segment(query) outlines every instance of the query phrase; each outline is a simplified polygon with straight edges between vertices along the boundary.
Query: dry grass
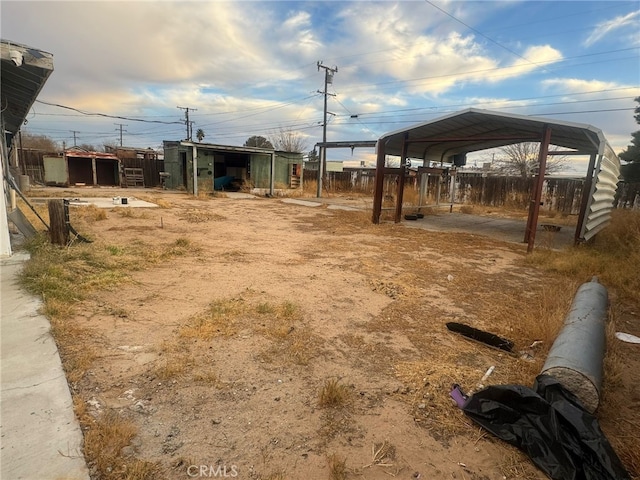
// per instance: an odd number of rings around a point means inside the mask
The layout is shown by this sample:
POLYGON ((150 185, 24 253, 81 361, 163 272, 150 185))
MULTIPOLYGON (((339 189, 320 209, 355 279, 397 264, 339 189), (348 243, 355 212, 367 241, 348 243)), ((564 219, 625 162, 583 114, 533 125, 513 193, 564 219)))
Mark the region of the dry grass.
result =
POLYGON ((303 319, 302 313, 297 305, 287 300, 278 304, 264 302, 257 304, 253 311, 259 315, 258 324, 253 330, 273 340, 273 344, 260 355, 263 360, 272 363, 277 360, 298 365, 308 365, 312 358, 318 355, 319 348, 322 342, 320 338, 314 334, 310 327, 302 323, 303 319))
POLYGON ((527 455, 513 447, 505 445, 506 454, 502 457, 498 467, 504 478, 523 480, 538 480, 541 478, 539 473, 532 465, 531 460, 527 455))
POLYGON ((319 355, 319 351, 322 344, 322 340, 307 327, 303 326, 295 327, 292 326, 287 329, 279 327, 277 336, 271 335, 274 343, 260 354, 260 358, 264 361, 271 363, 279 362, 287 364, 292 364, 305 366, 309 364, 312 359, 319 355))
POLYGON ((133 458, 123 456, 122 449, 129 446, 137 431, 133 422, 117 415, 117 414, 109 410, 97 419, 93 419, 85 413, 81 420, 85 426, 84 449, 89 466, 96 470, 99 478, 107 480, 155 480, 159 472, 158 465, 133 458))
POLYGON ((459 209, 460 213, 467 214, 474 214, 476 211, 474 206, 472 205, 463 205, 459 207, 459 209))
POLYGON ((640 287, 640 275, 638 275, 638 265, 640 265, 640 211, 624 210, 614 210, 612 216, 612 220, 609 226, 598 234, 595 243, 575 247, 559 252, 544 251, 535 252, 527 257, 527 263, 581 282, 589 281, 592 276, 597 276, 600 282, 618 294, 622 300, 637 304, 640 287))
POLYGON ((141 200, 158 205, 161 209, 168 209, 174 207, 171 201, 167 199, 160 196, 149 196, 143 195, 138 197, 141 200))
POLYGON ((219 336, 228 337, 237 333, 239 317, 247 311, 248 307, 244 299, 240 298, 225 299, 217 300, 211 303, 208 309, 204 312, 187 321, 179 330, 179 336, 186 338, 196 338, 204 340, 208 340, 219 336))
POLYGON ((193 208, 191 209, 187 209, 182 216, 187 222, 192 223, 202 223, 214 220, 217 221, 226 220, 226 217, 212 212, 206 209, 197 209, 193 208))
POLYGON ((403 204, 405 207, 418 206, 420 198, 419 192, 420 191, 412 187, 405 187, 403 193, 403 204))
POLYGON ((70 207, 70 216, 74 219, 78 218, 86 222, 93 222, 105 220, 107 219, 107 213, 105 209, 99 208, 91 203, 90 205, 74 207, 70 207))
POLYGON ((346 464, 346 458, 335 453, 327 457, 327 462, 329 469, 329 480, 346 480, 348 471, 346 464))
POLYGON ((154 372, 158 379, 165 381, 178 377, 184 374, 188 367, 191 365, 190 358, 184 355, 172 355, 160 361, 160 364, 155 368, 154 372))
POLYGON ((372 446, 372 459, 370 464, 365 467, 378 466, 385 467, 389 467, 393 466, 396 459, 396 447, 387 440, 386 439, 382 442, 376 443, 372 446))
POLYGON ((348 386, 341 384, 339 379, 327 379, 318 394, 318 406, 321 408, 330 408, 337 409, 345 407, 351 404, 352 400, 352 393, 348 386))

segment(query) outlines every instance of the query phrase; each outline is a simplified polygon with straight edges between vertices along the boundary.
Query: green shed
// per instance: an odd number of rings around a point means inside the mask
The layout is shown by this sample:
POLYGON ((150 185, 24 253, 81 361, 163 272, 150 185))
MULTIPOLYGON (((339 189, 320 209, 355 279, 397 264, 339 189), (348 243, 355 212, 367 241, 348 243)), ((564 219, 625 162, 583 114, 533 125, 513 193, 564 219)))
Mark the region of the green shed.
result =
POLYGON ((227 191, 241 190, 256 194, 274 194, 278 191, 283 191, 302 188, 302 169, 303 159, 301 153, 281 152, 264 148, 231 146, 185 141, 163 141, 164 153, 165 187, 172 189, 183 189, 196 195, 200 192, 227 191))

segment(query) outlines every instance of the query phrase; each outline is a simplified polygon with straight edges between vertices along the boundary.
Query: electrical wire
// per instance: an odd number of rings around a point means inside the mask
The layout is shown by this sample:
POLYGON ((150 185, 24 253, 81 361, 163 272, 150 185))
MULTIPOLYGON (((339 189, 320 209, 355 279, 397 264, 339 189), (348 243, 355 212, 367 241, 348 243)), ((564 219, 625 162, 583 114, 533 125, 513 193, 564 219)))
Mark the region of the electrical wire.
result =
POLYGON ((184 124, 180 121, 168 122, 156 120, 148 120, 137 118, 127 117, 123 116, 119 116, 100 113, 85 112, 79 109, 72 107, 61 105, 56 103, 52 103, 36 99, 35 101, 42 104, 75 111, 81 114, 88 116, 93 116, 109 118, 118 119, 148 123, 171 124, 184 124))

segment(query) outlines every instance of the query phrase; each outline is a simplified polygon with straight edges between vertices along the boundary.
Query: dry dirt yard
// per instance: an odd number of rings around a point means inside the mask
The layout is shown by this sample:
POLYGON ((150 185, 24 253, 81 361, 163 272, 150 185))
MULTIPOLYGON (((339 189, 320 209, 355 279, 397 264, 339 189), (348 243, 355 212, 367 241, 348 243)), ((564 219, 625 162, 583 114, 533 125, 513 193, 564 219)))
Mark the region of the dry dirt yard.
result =
POLYGON ((155 265, 140 264, 114 289, 97 291, 82 303, 72 321, 91 333, 84 339, 97 356, 82 379, 72 384, 78 409, 96 417, 112 413, 135 424, 137 434, 121 454, 159 464, 154 478, 181 479, 226 476, 244 479, 464 479, 545 478, 524 456, 479 429, 452 404, 447 395, 454 382, 472 391, 490 365, 497 367, 487 383, 517 383, 531 385, 544 360, 544 354, 568 308, 577 286, 544 277, 541 272, 524 264, 525 247, 463 234, 433 233, 390 223, 373 226, 367 214, 287 204, 278 199, 195 198, 157 193, 144 199, 158 201, 164 208, 109 209, 105 220, 89 221, 72 208, 71 219, 77 229, 114 252, 178 245, 181 252, 155 265), (542 338, 542 349, 527 352, 534 358, 524 359, 468 341, 446 330, 445 323, 451 321, 467 323, 513 339, 519 352, 542 338))

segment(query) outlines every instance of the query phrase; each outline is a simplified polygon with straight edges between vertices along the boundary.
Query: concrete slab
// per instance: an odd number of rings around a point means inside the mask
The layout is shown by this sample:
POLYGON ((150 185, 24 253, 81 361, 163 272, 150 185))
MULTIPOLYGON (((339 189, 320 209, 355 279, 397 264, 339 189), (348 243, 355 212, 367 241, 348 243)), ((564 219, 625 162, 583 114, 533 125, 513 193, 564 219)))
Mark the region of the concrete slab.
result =
POLYGON ((318 207, 322 205, 322 203, 305 200, 296 199, 292 198, 285 198, 281 200, 283 203, 301 205, 301 206, 314 207, 318 207))
MULTIPOLYGON (((403 220, 403 224, 409 227, 418 228, 434 231, 447 231, 481 235, 508 242, 524 244, 524 238, 526 226, 526 221, 522 220, 493 217, 459 213, 443 213, 435 215, 427 215, 422 219, 414 221, 403 220)), ((569 226, 562 226, 559 232, 546 231, 539 223, 536 233, 535 247, 562 248, 573 244, 575 227, 569 226)))
POLYGON ((336 210, 355 211, 361 211, 362 209, 360 208, 348 206, 347 205, 329 204, 327 208, 330 209, 336 210))
MULTIPOLYGON (((70 206, 84 206, 93 205, 99 208, 107 209, 116 208, 158 208, 158 205, 150 202, 144 201, 132 196, 125 197, 117 196, 112 197, 85 197, 81 198, 73 197, 72 198, 66 197, 69 201, 70 206), (126 198, 126 204, 122 204, 122 198, 126 198)), ((33 197, 28 200, 33 204, 46 204, 47 200, 58 199, 63 199, 60 197, 43 198, 33 197)))
POLYGON ((237 192, 223 191, 225 192, 219 192, 223 194, 228 198, 235 199, 255 199, 260 198, 257 196, 252 194, 241 192, 237 192))
POLYGON ((78 198, 70 199, 69 206, 80 206, 92 204, 99 208, 156 208, 159 206, 153 203, 137 199, 136 197, 120 197, 119 196, 110 198, 96 197, 78 198))
POLYGON ((46 317, 38 314, 40 300, 21 289, 17 282, 17 276, 29 254, 19 253, 0 261, 0 356, 1 360, 0 375, 1 384, 0 399, 0 478, 5 479, 39 480, 44 479, 89 480, 89 473, 81 450, 82 434, 73 410, 73 403, 56 345, 49 332, 50 325, 46 317))

